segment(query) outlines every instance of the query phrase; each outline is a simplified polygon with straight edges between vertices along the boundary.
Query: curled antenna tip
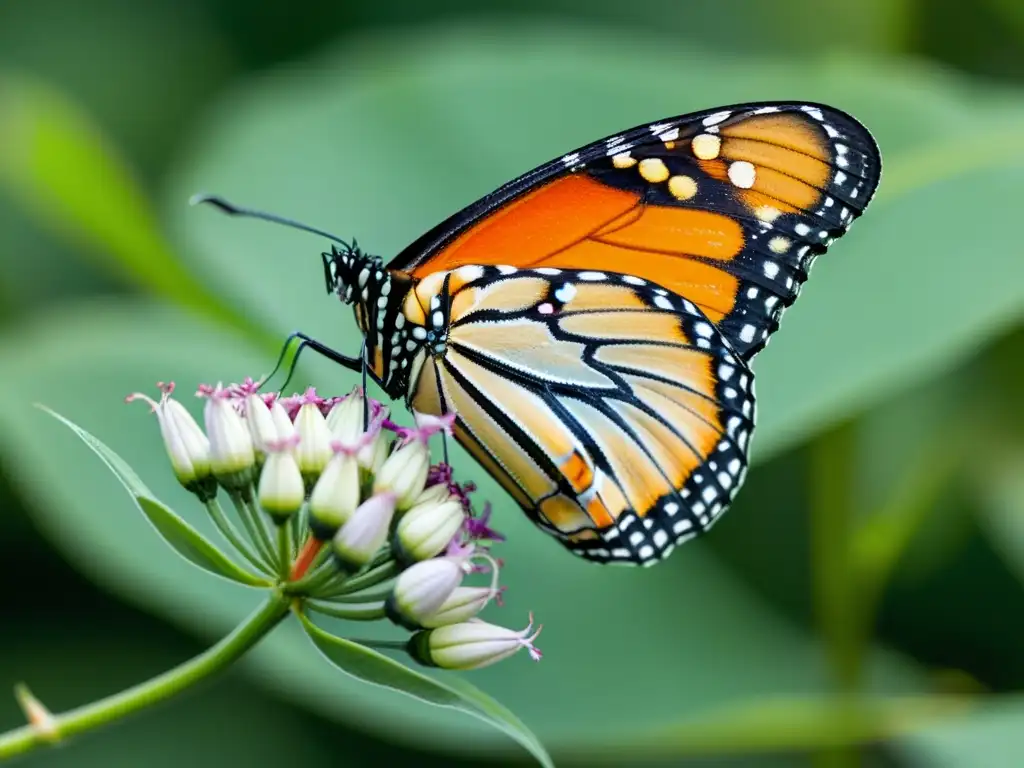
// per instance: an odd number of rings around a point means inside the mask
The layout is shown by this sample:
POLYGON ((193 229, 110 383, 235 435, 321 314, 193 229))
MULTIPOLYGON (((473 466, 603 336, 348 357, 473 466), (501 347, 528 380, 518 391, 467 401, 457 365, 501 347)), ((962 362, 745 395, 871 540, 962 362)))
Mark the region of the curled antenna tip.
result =
POLYGON ((189 206, 194 206, 202 204, 209 204, 218 208, 227 213, 232 214, 238 212, 237 208, 222 197, 207 193, 198 193, 189 198, 189 206))
POLYGON ((346 241, 325 231, 279 215, 254 209, 238 206, 217 195, 205 193, 196 193, 189 200, 190 205, 208 204, 229 215, 253 218, 275 223, 322 236, 341 244, 347 248, 351 248, 346 241))

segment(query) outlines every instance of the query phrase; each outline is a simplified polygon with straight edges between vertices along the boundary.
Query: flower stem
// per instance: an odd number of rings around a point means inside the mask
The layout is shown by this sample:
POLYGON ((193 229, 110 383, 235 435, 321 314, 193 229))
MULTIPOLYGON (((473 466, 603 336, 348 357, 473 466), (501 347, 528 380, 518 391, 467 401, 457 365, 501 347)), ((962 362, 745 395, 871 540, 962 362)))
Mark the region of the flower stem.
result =
POLYGON ((275 570, 272 566, 275 561, 274 548, 271 543, 269 535, 258 516, 251 514, 251 508, 241 498, 237 493, 232 493, 231 498, 237 514, 246 530, 247 534, 255 546, 261 557, 271 568, 271 573, 275 570))
POLYGON ((282 581, 287 581, 290 575, 292 556, 292 529, 289 520, 278 526, 277 534, 278 552, 278 570, 282 581))
POLYGON ((387 600, 393 591, 390 585, 383 588, 373 589, 363 592, 355 593, 351 594, 347 592, 340 594, 335 593, 331 598, 332 603, 356 604, 365 603, 369 603, 387 600))
POLYGON ((0 761, 100 727, 170 698, 227 667, 237 660, 267 634, 287 615, 289 604, 287 598, 275 593, 258 609, 217 644, 187 662, 148 681, 106 698, 53 717, 53 723, 49 735, 29 724, 0 735, 0 761))
POLYGON ((287 585, 287 591, 294 595, 312 595, 323 590, 326 585, 337 579, 345 580, 345 575, 339 571, 332 562, 322 562, 326 559, 318 557, 314 568, 310 569, 302 579, 287 585))
POLYGON ((228 518, 219 502, 215 497, 206 502, 206 507, 211 518, 222 535, 235 549, 241 555, 254 567, 258 570, 268 574, 272 572, 256 553, 245 541, 234 524, 228 518))
POLYGON ((395 561, 389 560, 373 568, 358 576, 348 579, 337 589, 328 594, 317 596, 322 598, 339 596, 362 590, 368 587, 375 586, 397 575, 400 569, 395 561))
POLYGON ((308 609, 331 617, 354 621, 375 621, 386 617, 384 606, 383 602, 355 607, 342 607, 316 601, 306 601, 305 605, 308 609))

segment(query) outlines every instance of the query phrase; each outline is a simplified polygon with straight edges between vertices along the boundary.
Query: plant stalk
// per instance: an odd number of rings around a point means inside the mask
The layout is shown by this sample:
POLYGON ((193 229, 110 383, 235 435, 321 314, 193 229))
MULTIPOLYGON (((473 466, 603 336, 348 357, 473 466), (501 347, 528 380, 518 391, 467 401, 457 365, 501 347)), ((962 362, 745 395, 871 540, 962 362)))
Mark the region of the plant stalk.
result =
POLYGON ((266 602, 218 643, 196 657, 148 681, 108 697, 61 714, 56 714, 45 732, 29 724, 0 734, 0 760, 26 753, 40 747, 52 745, 82 733, 96 729, 170 698, 230 666, 268 634, 289 612, 289 600, 275 592, 266 602))

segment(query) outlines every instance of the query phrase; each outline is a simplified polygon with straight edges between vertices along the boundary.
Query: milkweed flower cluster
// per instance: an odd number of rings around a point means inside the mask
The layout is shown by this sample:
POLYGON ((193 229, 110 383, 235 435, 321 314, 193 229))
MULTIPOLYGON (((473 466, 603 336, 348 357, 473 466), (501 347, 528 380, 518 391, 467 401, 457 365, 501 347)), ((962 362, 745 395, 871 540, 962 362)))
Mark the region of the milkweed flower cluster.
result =
POLYGON ((258 383, 248 378, 241 385, 201 385, 196 395, 203 400, 203 429, 174 395, 174 384, 161 384, 158 401, 137 392, 126 399, 146 401, 155 413, 172 468, 179 483, 201 500, 221 533, 247 561, 308 611, 351 620, 387 619, 412 633, 403 646, 414 660, 426 665, 452 669, 474 669, 493 664, 525 648, 535 661, 542 657, 534 642, 541 628, 532 621, 519 632, 485 622, 477 616, 491 601, 501 604, 500 565, 489 549, 505 538, 491 528, 489 504, 478 515, 471 500, 472 485, 455 483, 450 465, 431 463, 428 443, 438 435, 451 434, 453 418, 415 414, 416 425, 408 429, 391 422, 387 407, 356 389, 344 397, 323 398, 313 389, 288 397, 260 393, 258 383), (233 516, 218 503, 221 492, 232 501, 233 516))

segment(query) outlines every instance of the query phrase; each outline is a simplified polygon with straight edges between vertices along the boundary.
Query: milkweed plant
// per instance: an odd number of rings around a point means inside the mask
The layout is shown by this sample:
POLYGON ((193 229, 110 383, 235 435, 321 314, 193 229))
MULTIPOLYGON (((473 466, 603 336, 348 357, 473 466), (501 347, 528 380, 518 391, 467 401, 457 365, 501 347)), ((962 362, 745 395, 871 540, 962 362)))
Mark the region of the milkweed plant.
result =
POLYGON ((490 551, 505 538, 491 527, 489 503, 477 508, 472 484, 455 482, 450 464, 431 464, 429 443, 452 431, 453 418, 415 414, 415 426, 407 429, 390 421, 388 408, 357 389, 342 397, 322 397, 313 389, 288 397, 260 392, 260 383, 249 378, 237 385, 198 386, 205 430, 174 395, 174 383, 160 384, 156 399, 137 392, 125 400, 146 403, 154 414, 176 479, 204 509, 223 541, 216 545, 153 495, 127 463, 96 437, 54 413, 95 451, 124 484, 159 536, 181 556, 210 573, 263 591, 263 602, 227 636, 199 656, 138 686, 62 714, 53 713, 23 685, 15 690, 28 724, 0 735, 0 760, 97 728, 172 696, 230 666, 285 620, 296 620, 326 660, 352 676, 411 695, 427 703, 459 709, 492 723, 528 749, 544 765, 553 765, 539 741, 509 710, 452 672, 474 670, 506 660, 521 651, 537 662, 542 656, 535 643, 541 628, 529 617, 524 629, 511 629, 477 618, 486 605, 501 602, 500 561, 490 551), (374 640, 338 636, 324 629, 319 617, 333 617, 354 628, 365 622, 388 621, 400 628, 402 639, 374 640), (416 667, 435 667, 441 674, 426 674, 416 667))

